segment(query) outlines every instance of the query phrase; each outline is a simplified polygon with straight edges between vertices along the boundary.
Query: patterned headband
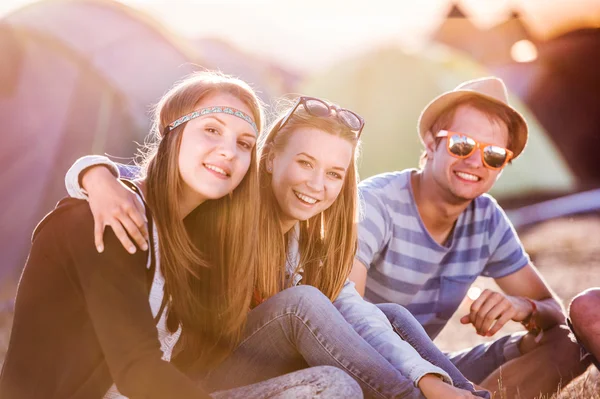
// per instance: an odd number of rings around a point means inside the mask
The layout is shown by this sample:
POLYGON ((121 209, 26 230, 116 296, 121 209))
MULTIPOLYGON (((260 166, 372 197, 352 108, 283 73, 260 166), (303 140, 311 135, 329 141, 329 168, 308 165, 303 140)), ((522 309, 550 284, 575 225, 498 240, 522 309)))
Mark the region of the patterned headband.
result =
POLYGON ((167 131, 170 131, 182 124, 198 117, 213 113, 223 113, 236 116, 244 120, 251 125, 257 135, 259 134, 258 129, 256 124, 250 116, 243 112, 234 108, 228 107, 218 106, 213 107, 202 108, 184 116, 176 120, 167 126, 167 131))

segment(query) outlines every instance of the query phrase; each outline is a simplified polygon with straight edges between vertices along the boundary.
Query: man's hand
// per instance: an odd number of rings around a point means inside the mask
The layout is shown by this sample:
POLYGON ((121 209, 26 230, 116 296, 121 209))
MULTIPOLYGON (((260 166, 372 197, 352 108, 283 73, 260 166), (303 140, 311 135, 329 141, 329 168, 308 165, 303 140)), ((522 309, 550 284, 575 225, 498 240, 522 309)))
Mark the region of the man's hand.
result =
POLYGON ((492 336, 498 332, 509 320, 520 322, 527 318, 533 311, 531 303, 522 297, 510 296, 493 290, 485 289, 476 301, 472 303, 469 314, 462 317, 459 321, 463 324, 473 324, 478 334, 484 336, 492 336))

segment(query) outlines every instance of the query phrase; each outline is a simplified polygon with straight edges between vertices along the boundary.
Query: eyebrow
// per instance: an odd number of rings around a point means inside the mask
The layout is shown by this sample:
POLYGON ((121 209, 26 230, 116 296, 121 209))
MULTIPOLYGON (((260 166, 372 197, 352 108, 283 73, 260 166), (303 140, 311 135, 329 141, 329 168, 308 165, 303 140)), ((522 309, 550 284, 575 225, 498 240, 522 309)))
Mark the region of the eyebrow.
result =
POLYGON ((203 119, 213 119, 217 120, 220 124, 225 125, 227 124, 224 121, 218 117, 214 115, 208 115, 203 119))
MULTIPOLYGON (((214 119, 220 123, 221 125, 226 126, 226 124, 223 120, 218 117, 214 115, 207 115, 205 119, 214 119)), ((245 132, 247 133, 243 133, 242 136, 248 136, 256 140, 257 139, 257 135, 253 133, 251 133, 245 132)))
POLYGON ((256 135, 252 133, 246 133, 248 132, 244 133, 243 132, 242 136, 246 136, 251 138, 255 140, 257 140, 257 136, 256 135))
MULTIPOLYGON (((315 158, 307 153, 305 152, 299 152, 301 153, 297 153, 297 155, 303 155, 307 157, 316 162, 317 162, 316 158, 315 158)), ((344 168, 339 166, 335 166, 331 168, 337 170, 344 172, 346 172, 346 168, 344 168)))

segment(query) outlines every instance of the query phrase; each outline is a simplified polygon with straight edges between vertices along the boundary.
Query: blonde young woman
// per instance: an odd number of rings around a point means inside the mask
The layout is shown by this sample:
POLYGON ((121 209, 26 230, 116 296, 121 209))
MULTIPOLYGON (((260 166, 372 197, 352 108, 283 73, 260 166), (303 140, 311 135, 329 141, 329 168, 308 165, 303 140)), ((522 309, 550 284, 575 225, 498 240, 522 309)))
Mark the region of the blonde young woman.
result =
MULTIPOLYGON (((473 388, 434 346, 423 331, 415 330, 414 336, 404 337, 419 349, 422 356, 449 369, 452 375, 422 358, 413 347, 399 337, 378 308, 366 303, 346 281, 356 250, 357 177, 355 160, 358 142, 364 123, 357 114, 316 98, 302 97, 279 117, 262 143, 259 175, 261 191, 259 257, 260 261, 255 296, 255 305, 270 298, 250 313, 269 307, 290 306, 295 301, 321 311, 303 314, 311 323, 319 324, 319 316, 334 300, 341 313, 325 317, 324 325, 316 332, 315 347, 327 342, 334 352, 345 345, 339 331, 349 322, 370 347, 360 351, 370 355, 349 364, 347 369, 361 384, 365 393, 393 397, 397 394, 406 397, 424 395, 429 398, 472 397, 471 393, 448 384, 453 378, 458 385, 473 392, 473 388), (394 371, 402 373, 403 385, 398 389, 389 378, 396 378, 394 371), (301 281, 301 286, 280 292, 283 288, 295 286, 301 281), (379 367, 373 377, 373 367, 379 367)), ((90 199, 98 209, 97 220, 101 230, 104 224, 118 224, 123 230, 123 244, 133 246, 125 231, 141 246, 145 243, 143 226, 132 207, 125 213, 105 211, 127 207, 129 193, 115 185, 113 176, 103 168, 94 168, 84 175, 91 190, 90 199)), ((289 371, 314 362, 310 353, 295 354, 287 349, 280 339, 265 342, 244 341, 228 361, 231 368, 242 359, 263 359, 263 375, 271 376, 282 371, 289 371), (276 353, 268 346, 274 346, 280 353, 276 353)), ((101 163, 114 167, 106 158, 88 158, 73 168, 67 179, 69 187, 77 187, 77 176, 84 166, 101 163)), ((365 348, 363 343, 355 348, 365 348)))
POLYGON ((347 277, 352 266, 357 244, 357 179, 356 160, 358 153, 358 142, 364 126, 364 120, 355 113, 318 98, 301 97, 278 117, 265 139, 261 140, 259 172, 261 195, 261 229, 267 231, 269 238, 259 243, 260 259, 268 261, 259 266, 258 294, 265 299, 275 294, 281 286, 287 287, 302 284, 314 286, 324 293, 359 334, 397 369, 414 382, 427 398, 471 397, 471 391, 485 398, 489 394, 484 391, 475 391, 473 387, 433 344, 419 324, 405 308, 390 304, 382 305, 381 309, 363 300, 347 277), (458 389, 441 381, 439 377, 455 384, 458 389), (392 328, 389 317, 397 327, 392 328))
MULTIPOLYGON (((71 199, 63 200, 36 228, 31 251, 18 288, 12 333, 0 380, 0 397, 14 399, 57 398, 209 398, 207 384, 197 384, 177 368, 186 369, 192 360, 210 371, 238 344, 245 325, 253 291, 256 268, 255 239, 257 231, 256 199, 258 195, 256 142, 262 121, 262 112, 255 93, 243 82, 220 75, 201 73, 184 80, 165 95, 157 106, 155 124, 156 146, 148 153, 144 178, 127 184, 136 194, 135 200, 148 222, 150 251, 139 251, 132 255, 124 251, 113 231, 107 229, 102 254, 94 246, 92 213, 86 201, 71 199)), ((338 369, 322 367, 231 391, 214 393, 212 397, 271 397, 288 394, 303 397, 363 397, 355 381, 338 369)))

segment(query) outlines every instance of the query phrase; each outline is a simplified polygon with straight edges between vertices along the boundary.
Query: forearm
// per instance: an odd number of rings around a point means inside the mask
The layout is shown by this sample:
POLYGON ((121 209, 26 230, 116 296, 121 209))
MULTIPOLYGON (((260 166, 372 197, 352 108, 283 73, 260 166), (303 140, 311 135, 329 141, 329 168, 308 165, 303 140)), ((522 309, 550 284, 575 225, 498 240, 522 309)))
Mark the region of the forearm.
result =
POLYGON ((534 300, 537 310, 534 316, 537 326, 545 330, 549 329, 557 325, 565 323, 566 316, 565 315, 564 310, 559 301, 553 297, 541 300, 534 300))
POLYGON ((547 329, 551 328, 559 324, 565 324, 565 313, 560 300, 552 291, 550 287, 544 280, 542 276, 532 264, 528 264, 515 272, 495 280, 498 285, 507 296, 514 306, 516 313, 511 317, 514 321, 527 323, 530 316, 538 328, 547 329))
POLYGON ((68 194, 72 197, 80 199, 87 199, 87 189, 83 179, 89 169, 98 166, 103 166, 116 178, 122 177, 130 179, 135 179, 140 177, 140 167, 136 165, 128 165, 112 162, 108 157, 99 155, 90 155, 79 158, 70 168, 65 177, 65 184, 68 194))
POLYGON ((116 164, 111 161, 107 157, 98 155, 89 155, 80 158, 74 162, 67 172, 65 178, 65 185, 69 196, 80 199, 87 199, 87 192, 83 186, 82 181, 82 177, 89 168, 96 166, 105 166, 117 179, 119 176, 119 170, 116 165, 116 164))

